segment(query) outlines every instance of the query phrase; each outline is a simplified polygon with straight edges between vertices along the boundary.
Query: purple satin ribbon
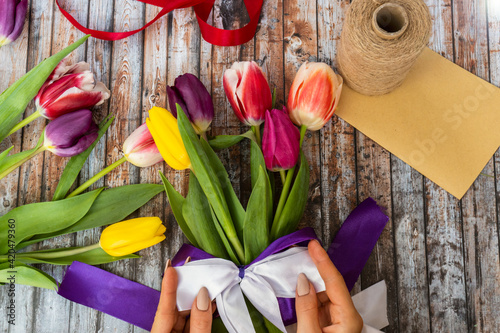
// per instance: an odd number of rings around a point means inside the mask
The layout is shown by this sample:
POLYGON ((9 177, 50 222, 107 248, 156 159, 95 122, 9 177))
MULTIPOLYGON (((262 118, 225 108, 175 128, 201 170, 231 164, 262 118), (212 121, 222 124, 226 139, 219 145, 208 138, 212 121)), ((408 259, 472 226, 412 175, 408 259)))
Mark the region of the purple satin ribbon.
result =
MULTIPOLYGON (((144 329, 151 330, 160 296, 160 292, 148 287, 126 279, 92 266, 79 262, 73 262, 69 267, 59 288, 58 294, 65 298, 83 305, 96 309, 144 329)), ((387 222, 388 218, 373 199, 368 198, 359 205, 348 217, 341 227, 328 251, 330 257, 343 277, 350 291, 358 278, 371 252, 387 222)), ((293 245, 306 245, 309 240, 317 238, 312 228, 304 228, 279 239, 274 242, 252 262, 252 264, 288 248, 293 245)), ((178 266, 183 264, 189 255, 192 261, 213 258, 210 254, 190 245, 184 244, 178 252, 172 261, 173 266, 178 266)), ((295 300, 291 298, 278 298, 281 312, 284 323, 288 325, 296 322, 295 309, 295 300)))

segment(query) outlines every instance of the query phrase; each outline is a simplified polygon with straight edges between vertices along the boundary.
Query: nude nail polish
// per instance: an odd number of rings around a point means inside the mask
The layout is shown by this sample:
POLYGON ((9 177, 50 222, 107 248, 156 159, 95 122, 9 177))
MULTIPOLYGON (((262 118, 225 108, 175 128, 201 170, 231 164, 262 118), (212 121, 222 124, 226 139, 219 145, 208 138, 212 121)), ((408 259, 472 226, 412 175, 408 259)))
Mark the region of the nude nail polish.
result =
POLYGON ((310 290, 310 286, 309 281, 304 273, 300 273, 298 277, 297 284, 297 292, 298 296, 304 296, 309 294, 310 290))
POLYGON ((199 292, 197 296, 197 306, 198 310, 206 312, 204 311, 206 311, 210 308, 209 307, 211 301, 209 296, 208 291, 205 287, 202 287, 199 292))
POLYGON ((191 261, 191 257, 189 256, 188 256, 185 261, 185 264, 189 263, 191 261))
POLYGON ((169 259, 168 259, 166 264, 165 271, 170 267, 172 266, 171 264, 171 260, 169 259))

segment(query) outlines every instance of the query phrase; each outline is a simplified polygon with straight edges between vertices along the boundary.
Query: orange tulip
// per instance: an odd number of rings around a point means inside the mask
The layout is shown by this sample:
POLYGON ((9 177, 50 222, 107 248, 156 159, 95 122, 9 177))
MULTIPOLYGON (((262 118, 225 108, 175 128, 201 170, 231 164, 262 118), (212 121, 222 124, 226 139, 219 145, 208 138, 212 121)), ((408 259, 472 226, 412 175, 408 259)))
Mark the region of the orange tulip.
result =
POLYGON ((305 126, 311 131, 320 130, 333 115, 339 102, 343 84, 343 80, 341 76, 336 74, 327 64, 323 63, 306 62, 300 68, 293 82, 289 93, 287 105, 290 118, 296 125, 305 126))

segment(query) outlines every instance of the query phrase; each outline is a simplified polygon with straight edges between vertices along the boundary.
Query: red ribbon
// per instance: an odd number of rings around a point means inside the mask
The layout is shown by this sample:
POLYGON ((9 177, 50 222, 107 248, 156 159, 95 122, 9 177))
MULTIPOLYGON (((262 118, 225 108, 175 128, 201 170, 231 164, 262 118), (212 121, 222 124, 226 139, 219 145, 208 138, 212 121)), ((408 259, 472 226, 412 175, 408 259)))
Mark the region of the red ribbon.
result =
POLYGON ((207 23, 208 18, 212 10, 215 0, 137 0, 146 3, 163 8, 154 19, 141 28, 136 30, 124 32, 109 32, 90 29, 83 26, 70 14, 62 8, 58 0, 55 1, 63 15, 77 28, 86 34, 89 34, 98 39, 114 41, 128 37, 145 29, 162 17, 171 11, 178 8, 185 8, 193 6, 199 24, 202 37, 208 42, 215 45, 224 46, 234 46, 243 44, 251 40, 255 34, 257 27, 263 4, 263 0, 244 0, 250 19, 249 23, 240 29, 232 30, 219 29, 207 23))

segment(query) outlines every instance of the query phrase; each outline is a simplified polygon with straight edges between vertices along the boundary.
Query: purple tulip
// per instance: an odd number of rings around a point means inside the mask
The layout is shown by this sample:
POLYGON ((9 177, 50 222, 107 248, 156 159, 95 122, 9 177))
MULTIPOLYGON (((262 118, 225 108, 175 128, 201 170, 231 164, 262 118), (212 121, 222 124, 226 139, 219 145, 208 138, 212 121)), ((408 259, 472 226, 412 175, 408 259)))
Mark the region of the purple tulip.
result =
POLYGON ((28 4, 28 0, 0 0, 0 47, 4 45, 8 44, 16 40, 22 32, 25 20, 28 4))
POLYGON ((300 144, 300 133, 297 127, 291 121, 284 106, 283 110, 274 109, 270 111, 266 111, 263 137, 262 144, 262 148, 266 166, 270 171, 277 171, 290 169, 295 166, 299 158, 300 144))
POLYGON ((69 157, 77 155, 87 149, 96 139, 98 135, 98 128, 92 118, 92 111, 84 109, 63 115, 52 121, 46 126, 45 131, 44 146, 50 151, 56 155, 63 157, 69 157))
POLYGON ((177 118, 177 113, 176 104, 179 104, 190 120, 196 132, 200 134, 208 130, 214 116, 214 108, 211 96, 201 81, 197 77, 190 73, 186 73, 176 78, 174 82, 174 86, 167 86, 167 94, 171 113, 177 118))

